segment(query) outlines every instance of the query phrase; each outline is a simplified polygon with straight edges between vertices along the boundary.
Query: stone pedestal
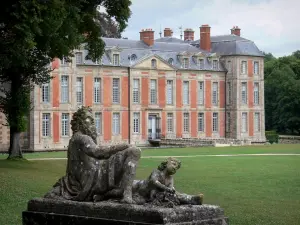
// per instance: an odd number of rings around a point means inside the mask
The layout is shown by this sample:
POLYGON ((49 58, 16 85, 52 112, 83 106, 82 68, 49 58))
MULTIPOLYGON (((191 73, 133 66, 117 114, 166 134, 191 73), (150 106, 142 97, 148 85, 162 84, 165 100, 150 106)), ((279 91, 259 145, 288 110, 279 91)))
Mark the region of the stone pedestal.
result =
POLYGON ((165 208, 137 205, 130 205, 113 202, 102 202, 96 203, 84 202, 64 201, 40 198, 29 200, 27 211, 23 211, 23 225, 42 225, 46 224, 65 225, 98 225, 102 224, 109 225, 141 225, 152 224, 187 225, 228 225, 228 219, 224 215, 223 209, 217 206, 212 205, 190 206, 180 206, 172 208, 165 208))

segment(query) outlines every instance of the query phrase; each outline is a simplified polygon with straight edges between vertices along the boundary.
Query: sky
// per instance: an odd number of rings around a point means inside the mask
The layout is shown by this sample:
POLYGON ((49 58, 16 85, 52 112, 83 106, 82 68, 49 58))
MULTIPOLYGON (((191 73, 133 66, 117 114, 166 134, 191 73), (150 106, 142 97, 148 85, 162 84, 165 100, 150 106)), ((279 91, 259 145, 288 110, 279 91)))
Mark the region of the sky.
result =
POLYGON ((288 55, 297 50, 300 50, 300 0, 132 0, 132 4, 131 8, 132 14, 128 26, 122 36, 138 41, 140 29, 151 28, 155 31, 155 38, 159 38, 159 32, 165 28, 171 28, 174 32, 173 36, 180 38, 180 25, 183 29, 192 28, 195 32, 195 40, 199 39, 200 35, 200 31, 199 27, 204 24, 209 24, 211 28, 211 35, 219 35, 230 34, 230 29, 234 26, 239 26, 241 29, 241 36, 247 39, 254 41, 261 51, 270 52, 277 57, 288 55))

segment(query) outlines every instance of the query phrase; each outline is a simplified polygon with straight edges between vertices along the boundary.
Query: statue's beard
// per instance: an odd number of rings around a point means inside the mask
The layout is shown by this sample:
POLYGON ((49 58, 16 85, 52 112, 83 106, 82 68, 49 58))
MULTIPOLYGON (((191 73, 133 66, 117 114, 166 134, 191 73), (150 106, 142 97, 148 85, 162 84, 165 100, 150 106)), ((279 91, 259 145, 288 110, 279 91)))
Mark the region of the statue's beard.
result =
POLYGON ((85 127, 84 132, 84 133, 92 138, 96 145, 97 143, 97 132, 95 127, 93 126, 89 127, 85 127))

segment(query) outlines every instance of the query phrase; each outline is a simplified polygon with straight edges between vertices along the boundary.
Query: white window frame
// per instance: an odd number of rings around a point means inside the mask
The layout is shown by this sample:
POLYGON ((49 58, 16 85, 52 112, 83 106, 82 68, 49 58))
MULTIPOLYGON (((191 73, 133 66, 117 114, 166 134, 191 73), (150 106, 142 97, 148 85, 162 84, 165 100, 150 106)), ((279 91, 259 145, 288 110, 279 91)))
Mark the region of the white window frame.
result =
POLYGON ((190 103, 190 98, 189 94, 190 96, 190 90, 189 92, 190 87, 188 86, 190 86, 189 81, 183 81, 183 105, 189 105, 190 103))
POLYGON ((260 132, 261 128, 260 127, 261 121, 260 121, 261 119, 260 114, 259 112, 255 112, 254 115, 254 132, 260 132))
POLYGON ((133 133, 138 134, 140 133, 140 113, 138 112, 134 112, 133 115, 133 133))
POLYGON ((61 64, 61 66, 67 66, 68 64, 67 58, 66 57, 62 57, 61 64))
POLYGON ((133 94, 133 103, 136 104, 140 104, 140 79, 134 78, 133 81, 133 90, 132 88, 133 94))
POLYGON ((61 135, 64 137, 66 137, 70 135, 70 127, 69 129, 70 125, 69 127, 70 123, 70 118, 69 113, 62 113, 61 116, 61 135))
POLYGON ((77 77, 76 80, 76 100, 77 104, 83 104, 83 77, 77 77))
POLYGON ((217 82, 213 82, 212 85, 212 105, 214 106, 218 106, 219 100, 219 83, 217 82))
POLYGON ((241 131, 243 133, 249 132, 248 131, 248 116, 247 112, 242 112, 241 119, 242 117, 241 122, 241 126, 242 124, 241 131))
POLYGON ((242 88, 241 93, 241 98, 242 104, 246 105, 248 102, 248 96, 247 91, 248 93, 247 86, 247 82, 242 82, 241 85, 241 90, 242 88))
POLYGON ((121 123, 120 118, 120 113, 118 112, 113 112, 112 128, 112 134, 115 135, 119 135, 120 133, 120 126, 121 128, 120 123, 121 125, 120 121, 121 123))
POLYGON ((150 104, 155 105, 153 104, 157 104, 157 80, 153 79, 151 79, 150 82, 150 104))
POLYGON ((42 89, 41 87, 42 91, 42 102, 45 103, 50 103, 50 83, 45 83, 47 84, 42 84, 42 89))
POLYGON ((254 82, 254 89, 253 94, 254 94, 253 98, 254 102, 255 105, 259 105, 259 83, 258 82, 254 82))
POLYGON ((100 135, 102 134, 102 112, 95 112, 95 125, 97 134, 100 135))
POLYGON ((190 131, 190 114, 186 112, 184 113, 183 114, 183 132, 185 133, 189 133, 190 131))
POLYGON ((253 66, 253 74, 255 75, 259 75, 259 61, 254 61, 253 66))
POLYGON ((152 59, 151 62, 151 67, 152 69, 156 69, 157 67, 157 60, 156 59, 152 59))
POLYGON ((174 133, 174 114, 172 113, 167 113, 167 133, 174 133))
POLYGON ((102 81, 100 77, 95 77, 94 80, 94 103, 99 104, 102 102, 102 84, 101 80, 102 81))
POLYGON ((198 66, 201 71, 202 68, 203 70, 205 66, 205 62, 203 58, 200 58, 198 61, 198 66))
POLYGON ((43 113, 42 116, 42 136, 45 137, 50 137, 51 135, 51 121, 50 117, 51 117, 50 113, 43 113))
POLYGON ((112 103, 115 104, 120 104, 120 78, 113 78, 112 81, 112 103))
POLYGON ((174 104, 173 95, 173 87, 174 83, 173 80, 167 80, 166 97, 166 101, 167 105, 172 105, 174 104))
POLYGON ((212 69, 214 70, 218 70, 219 68, 219 63, 217 62, 220 62, 216 59, 212 61, 212 69))
POLYGON ((213 112, 212 115, 213 113, 213 117, 212 121, 213 121, 212 127, 212 131, 213 133, 217 133, 219 130, 219 116, 217 112, 213 112))
POLYGON ((198 132, 205 132, 205 121, 204 114, 203 112, 199 112, 198 115, 198 132))
POLYGON ((83 64, 83 53, 81 52, 76 52, 75 55, 76 64, 83 64))
POLYGON ((62 75, 61 78, 61 103, 68 103, 69 101, 69 76, 67 75, 62 75))
POLYGON ((199 81, 198 84, 198 105, 204 105, 205 101, 205 82, 203 81, 199 81))
POLYGON ((246 73, 247 75, 247 61, 243 60, 241 62, 241 74, 245 75, 246 73))
POLYGON ((112 59, 113 63, 114 66, 119 66, 120 64, 120 55, 118 54, 113 54, 112 57, 113 61, 112 59))
POLYGON ((188 69, 189 67, 189 60, 190 59, 186 58, 181 59, 183 60, 182 63, 182 68, 184 69, 188 69))

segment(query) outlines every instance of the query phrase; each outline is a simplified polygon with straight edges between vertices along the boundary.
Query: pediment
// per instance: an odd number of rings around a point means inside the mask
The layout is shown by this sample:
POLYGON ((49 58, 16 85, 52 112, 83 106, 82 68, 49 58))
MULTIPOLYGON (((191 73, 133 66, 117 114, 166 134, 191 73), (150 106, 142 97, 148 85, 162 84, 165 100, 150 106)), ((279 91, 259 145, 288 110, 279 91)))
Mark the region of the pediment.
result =
POLYGON ((152 67, 152 60, 156 60, 156 69, 159 70, 175 70, 175 67, 174 67, 167 62, 167 61, 160 57, 156 55, 153 55, 146 57, 137 62, 133 65, 132 64, 132 68, 150 69, 154 69, 152 67))

